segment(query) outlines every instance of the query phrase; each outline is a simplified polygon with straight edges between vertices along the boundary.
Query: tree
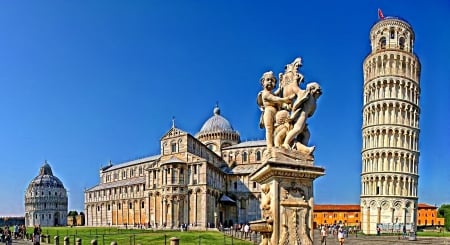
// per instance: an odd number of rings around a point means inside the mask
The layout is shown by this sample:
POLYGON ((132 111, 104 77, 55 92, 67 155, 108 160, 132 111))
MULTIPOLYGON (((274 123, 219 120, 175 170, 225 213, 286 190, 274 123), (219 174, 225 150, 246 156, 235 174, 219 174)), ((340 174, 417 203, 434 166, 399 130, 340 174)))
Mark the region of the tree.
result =
POLYGON ((74 217, 78 215, 78 212, 76 211, 69 211, 68 216, 73 216, 74 217))
POLYGON ((439 216, 444 218, 445 220, 444 226, 447 231, 449 231, 450 229, 450 204, 443 204, 438 210, 438 214, 439 216))

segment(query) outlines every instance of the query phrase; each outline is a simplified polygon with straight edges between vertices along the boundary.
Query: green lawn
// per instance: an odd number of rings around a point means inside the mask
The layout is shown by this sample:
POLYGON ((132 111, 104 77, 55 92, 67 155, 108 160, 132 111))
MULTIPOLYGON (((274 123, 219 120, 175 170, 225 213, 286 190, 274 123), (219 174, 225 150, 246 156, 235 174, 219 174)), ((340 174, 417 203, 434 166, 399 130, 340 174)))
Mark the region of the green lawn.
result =
MULTIPOLYGON (((240 240, 223 235, 223 233, 212 231, 189 231, 185 232, 175 231, 157 231, 133 229, 101 228, 82 227, 44 227, 41 232, 45 235, 50 235, 50 243, 54 244, 54 236, 59 236, 60 244, 63 244, 64 237, 69 237, 70 241, 70 244, 74 244, 74 240, 79 237, 82 241, 82 244, 90 244, 91 240, 97 240, 98 245, 110 245, 111 241, 116 241, 120 245, 128 245, 140 244, 144 245, 151 244, 159 245, 170 244, 170 238, 175 237, 180 238, 180 245, 207 245, 211 244, 216 245, 228 244, 241 245, 249 245, 255 243, 240 240)), ((33 232, 33 228, 28 228, 27 233, 33 232)))
POLYGON ((420 232, 421 231, 417 232, 417 236, 430 237, 450 237, 450 232, 447 231, 443 232, 438 232, 426 231, 420 232))

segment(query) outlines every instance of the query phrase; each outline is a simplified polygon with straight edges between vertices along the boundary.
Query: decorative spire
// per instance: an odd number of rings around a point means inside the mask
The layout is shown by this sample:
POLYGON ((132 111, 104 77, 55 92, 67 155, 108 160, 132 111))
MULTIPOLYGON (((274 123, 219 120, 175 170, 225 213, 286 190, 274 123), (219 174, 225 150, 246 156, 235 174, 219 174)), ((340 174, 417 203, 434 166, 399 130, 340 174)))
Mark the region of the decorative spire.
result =
POLYGON ((217 101, 215 107, 213 111, 214 115, 220 115, 220 109, 218 105, 218 103, 217 101))
POLYGON ((46 175, 53 175, 52 170, 50 166, 47 161, 46 159, 43 165, 40 169, 39 175, 41 176, 46 175))
POLYGON ((175 118, 173 115, 172 120, 172 128, 175 128, 175 118))

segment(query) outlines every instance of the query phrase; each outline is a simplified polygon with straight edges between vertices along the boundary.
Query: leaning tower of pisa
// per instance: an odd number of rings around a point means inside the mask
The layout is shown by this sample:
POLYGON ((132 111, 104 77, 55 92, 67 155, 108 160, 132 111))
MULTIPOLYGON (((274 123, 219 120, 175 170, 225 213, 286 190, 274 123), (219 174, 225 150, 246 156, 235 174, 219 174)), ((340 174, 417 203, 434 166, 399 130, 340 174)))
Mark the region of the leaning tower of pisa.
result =
POLYGON ((402 230, 404 225, 408 230, 415 228, 417 217, 418 196, 419 130, 419 119, 420 111, 419 104, 420 88, 419 81, 421 64, 413 51, 415 35, 411 25, 403 19, 395 17, 384 17, 374 24, 370 31, 371 52, 363 62, 364 85, 362 136, 363 140, 362 151, 361 196, 361 230, 367 234, 375 234, 378 225, 383 231, 394 229, 402 230))

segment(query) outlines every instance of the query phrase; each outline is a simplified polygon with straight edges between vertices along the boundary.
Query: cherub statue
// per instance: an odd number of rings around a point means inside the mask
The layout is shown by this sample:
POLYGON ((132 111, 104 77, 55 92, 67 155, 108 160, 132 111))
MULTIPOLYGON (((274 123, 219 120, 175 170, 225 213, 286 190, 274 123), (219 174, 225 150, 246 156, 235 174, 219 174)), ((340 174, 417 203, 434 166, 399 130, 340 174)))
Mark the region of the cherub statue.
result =
POLYGON ((275 87, 277 81, 272 71, 268 71, 263 74, 260 80, 263 87, 262 91, 258 93, 257 102, 260 107, 262 113, 260 121, 260 127, 264 127, 266 130, 266 138, 267 148, 269 149, 273 147, 273 136, 274 130, 275 116, 278 111, 280 107, 283 103, 290 103, 292 97, 281 98, 275 95, 272 91, 275 87))
MULTIPOLYGON (((296 138, 306 129, 306 122, 307 118, 311 117, 315 111, 316 107, 316 102, 322 93, 321 87, 317 82, 312 82, 307 85, 306 91, 301 99, 297 98, 293 106, 291 116, 290 116, 294 123, 293 128, 289 130, 284 140, 283 147, 287 149, 292 149, 291 145, 296 138)), ((293 145, 298 151, 310 154, 314 151, 315 147, 307 147, 306 144, 307 142, 298 141, 293 145)), ((309 131, 308 133, 308 139, 309 137, 309 131)))

